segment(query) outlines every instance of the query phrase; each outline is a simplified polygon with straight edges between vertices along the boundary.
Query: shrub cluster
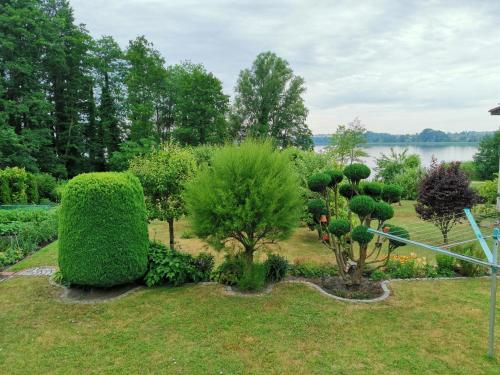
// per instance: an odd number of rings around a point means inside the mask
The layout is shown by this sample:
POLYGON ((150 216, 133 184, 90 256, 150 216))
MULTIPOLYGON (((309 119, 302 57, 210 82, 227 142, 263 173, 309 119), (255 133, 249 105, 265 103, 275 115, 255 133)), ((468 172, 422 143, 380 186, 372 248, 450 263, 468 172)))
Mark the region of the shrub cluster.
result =
POLYGON ((403 256, 395 255, 391 256, 386 266, 371 273, 371 279, 376 280, 389 279, 394 278, 398 279, 417 278, 433 278, 439 276, 435 266, 428 264, 426 258, 420 258, 413 254, 409 256, 403 256))
POLYGON ((281 281, 286 275, 289 268, 289 262, 282 256, 270 253, 264 263, 255 263, 248 265, 242 254, 227 254, 223 262, 214 273, 213 279, 221 283, 228 285, 232 285, 243 291, 257 291, 262 290, 267 283, 281 281))
POLYGON ((59 239, 59 265, 64 279, 72 284, 102 287, 107 287, 132 282, 143 277, 147 269, 148 239, 146 210, 142 188, 137 177, 127 173, 102 172, 98 173, 81 174, 69 181, 63 192, 60 214, 59 239))
POLYGON ((164 285, 178 286, 190 282, 194 282, 209 281, 214 264, 214 257, 206 253, 201 253, 195 257, 189 254, 180 252, 170 248, 158 242, 151 241, 149 245, 148 256, 148 270, 145 277, 145 282, 148 287, 151 287, 166 284, 164 285))
POLYGON ((55 239, 57 235, 58 213, 58 208, 53 208, 49 210, 39 209, 28 209, 0 210, 0 267, 3 267, 14 264, 42 246, 55 239))
POLYGON ((57 196, 56 191, 57 183, 54 177, 46 173, 34 174, 25 171, 25 169, 16 167, 8 167, 0 171, 0 204, 34 204, 52 202, 57 201, 57 196))

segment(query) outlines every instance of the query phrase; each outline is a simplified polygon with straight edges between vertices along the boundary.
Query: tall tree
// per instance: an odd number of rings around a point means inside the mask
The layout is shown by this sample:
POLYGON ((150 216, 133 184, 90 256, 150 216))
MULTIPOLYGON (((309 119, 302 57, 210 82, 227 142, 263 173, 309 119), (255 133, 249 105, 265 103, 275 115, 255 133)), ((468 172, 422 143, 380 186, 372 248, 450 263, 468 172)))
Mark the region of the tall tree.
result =
POLYGON ((124 78, 126 70, 126 64, 123 52, 111 36, 105 36, 96 41, 95 54, 96 79, 99 83, 98 87, 100 91, 100 101, 98 111, 98 137, 103 159, 107 162, 111 154, 118 150, 123 137, 123 129, 125 121, 124 107, 125 89, 124 78))
POLYGON ((485 137, 480 141, 478 152, 474 156, 474 160, 477 172, 480 178, 486 180, 493 179, 495 173, 498 173, 499 168, 500 146, 500 131, 497 131, 493 134, 485 137))
POLYGON ((306 149, 312 148, 311 132, 306 123, 307 111, 302 96, 305 91, 305 87, 303 78, 294 74, 287 61, 270 52, 266 52, 258 55, 251 68, 241 71, 235 89, 236 94, 232 117, 234 135, 240 139, 248 136, 265 137, 269 136, 275 139, 280 147, 293 145, 306 149))
POLYGON ((127 103, 129 119, 131 123, 130 132, 130 140, 137 142, 142 139, 153 137, 161 139, 162 129, 161 124, 164 117, 162 112, 164 108, 166 89, 165 91, 166 79, 166 70, 164 66, 164 60, 158 51, 154 49, 152 44, 146 40, 145 36, 141 36, 130 42, 125 55, 129 65, 125 80, 127 86, 128 94, 127 103))
POLYGON ((366 157, 367 153, 360 147, 367 142, 365 138, 366 129, 359 119, 357 117, 347 125, 339 125, 336 131, 331 138, 331 144, 328 150, 338 161, 341 165, 350 164, 360 160, 361 157, 366 157))
POLYGON ((228 97, 222 91, 222 83, 212 74, 207 72, 203 65, 186 62, 182 64, 168 68, 168 80, 173 106, 174 129, 173 134, 174 138, 182 144, 197 145, 211 143, 222 143, 227 137, 227 124, 225 116, 228 109, 228 97))
POLYGON ((54 120, 53 130, 55 151, 57 155, 64 164, 68 176, 73 176, 88 169, 88 163, 85 159, 85 143, 86 126, 92 116, 89 112, 93 110, 89 102, 93 101, 93 83, 91 75, 92 65, 91 53, 92 47, 92 39, 84 27, 75 25, 73 11, 66 0, 49 0, 44 3, 44 10, 51 20, 48 24, 47 31, 49 35, 47 55, 43 63, 47 70, 49 83, 48 95, 53 105, 53 110, 51 114, 54 120))
POLYGON ((0 3, 0 131, 2 135, 2 140, 12 142, 10 147, 2 147, 2 165, 15 165, 24 167, 31 171, 36 171, 40 169, 54 173, 58 170, 55 152, 52 147, 51 133, 49 129, 53 121, 50 115, 52 104, 46 96, 47 80, 44 63, 44 58, 47 54, 49 20, 42 6, 42 2, 34 0, 22 0, 18 1, 4 1, 0 3))

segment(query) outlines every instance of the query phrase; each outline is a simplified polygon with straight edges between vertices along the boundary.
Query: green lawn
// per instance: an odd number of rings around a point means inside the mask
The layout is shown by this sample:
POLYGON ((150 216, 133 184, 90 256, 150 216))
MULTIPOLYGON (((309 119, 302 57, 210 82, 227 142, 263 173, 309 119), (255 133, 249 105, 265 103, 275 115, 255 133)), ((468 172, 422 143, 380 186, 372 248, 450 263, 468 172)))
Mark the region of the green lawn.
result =
MULTIPOLYGON (((48 373, 53 374, 111 374, 134 373, 189 374, 500 374, 500 361, 486 359, 489 286, 487 279, 425 282, 400 282, 391 284, 393 293, 387 301, 371 305, 347 304, 330 299, 304 285, 280 284, 268 295, 248 297, 227 296, 219 285, 144 289, 121 299, 93 305, 69 304, 59 300, 60 289, 50 285, 45 277, 18 277, 0 283, 0 374, 48 373)), ((292 260, 301 257, 313 261, 333 261, 331 254, 318 243, 315 233, 301 227, 291 239, 274 248, 292 260)), ((57 264, 57 243, 53 243, 11 268, 15 270, 36 266, 57 264)), ((397 222, 415 223, 411 202, 404 202, 403 207, 397 207, 397 222)), ((184 251, 198 252, 206 246, 200 239, 179 239, 179 244, 184 251)), ((151 236, 167 242, 165 223, 152 223, 150 227, 151 236)), ((177 236, 190 229, 185 220, 177 224, 177 236)), ((497 342, 500 349, 500 305, 497 305, 497 342)))
MULTIPOLYGON (((421 282, 403 282, 392 285, 394 293, 387 301, 373 305, 354 305, 331 300, 304 285, 280 284, 268 295, 257 297, 237 297, 225 295, 221 286, 187 286, 176 288, 145 289, 118 300, 93 305, 67 304, 58 299, 59 290, 42 277, 12 279, 0 284, 1 305, 0 310, 0 373, 5 374, 120 374, 125 373, 202 374, 500 374, 500 361, 485 358, 488 302, 488 280, 421 282)), ((500 346, 500 330, 496 336, 500 346)))

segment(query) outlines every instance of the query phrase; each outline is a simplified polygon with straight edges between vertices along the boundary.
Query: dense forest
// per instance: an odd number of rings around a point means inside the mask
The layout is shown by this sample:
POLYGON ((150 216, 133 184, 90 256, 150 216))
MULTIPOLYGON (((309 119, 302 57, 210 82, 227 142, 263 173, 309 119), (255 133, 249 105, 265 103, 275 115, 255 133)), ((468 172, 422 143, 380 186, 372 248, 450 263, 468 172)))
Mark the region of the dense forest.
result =
POLYGON ((123 50, 110 35, 95 40, 83 26, 75 24, 72 10, 67 0, 7 0, 0 2, 0 168, 12 166, 24 167, 28 172, 46 172, 60 178, 71 177, 83 172, 125 169, 132 157, 148 152, 163 142, 173 141, 182 145, 198 145, 222 143, 229 140, 241 140, 249 135, 273 137, 280 147, 294 145, 304 149, 312 148, 311 132, 306 123, 307 111, 302 96, 305 90, 304 79, 295 75, 287 62, 269 51, 258 55, 250 68, 242 70, 237 81, 233 100, 223 93, 221 81, 200 64, 185 62, 175 65, 167 65, 163 57, 144 36, 138 36, 123 50))
MULTIPOLYGON (((453 133, 430 129, 425 129, 419 133, 413 134, 406 134, 398 135, 386 133, 382 133, 367 131, 363 134, 367 144, 387 144, 392 143, 396 144, 419 143, 456 142, 479 143, 485 136, 493 134, 495 132, 481 131, 465 131, 453 133)), ((329 145, 331 142, 331 135, 321 134, 319 135, 314 135, 313 140, 315 145, 329 145)))

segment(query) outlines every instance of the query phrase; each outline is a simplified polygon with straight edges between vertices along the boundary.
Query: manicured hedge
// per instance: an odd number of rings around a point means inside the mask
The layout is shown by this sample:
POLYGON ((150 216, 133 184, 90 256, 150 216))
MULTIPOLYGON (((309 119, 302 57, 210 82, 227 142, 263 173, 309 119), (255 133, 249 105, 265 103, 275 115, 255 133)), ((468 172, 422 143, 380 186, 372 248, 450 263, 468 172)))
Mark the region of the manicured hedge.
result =
POLYGON ((72 179, 66 186, 62 195, 59 229, 59 266, 64 279, 71 284, 104 287, 108 287, 134 281, 144 276, 147 269, 148 238, 146 209, 144 201, 143 190, 138 179, 131 174, 111 172, 82 174, 72 179))

